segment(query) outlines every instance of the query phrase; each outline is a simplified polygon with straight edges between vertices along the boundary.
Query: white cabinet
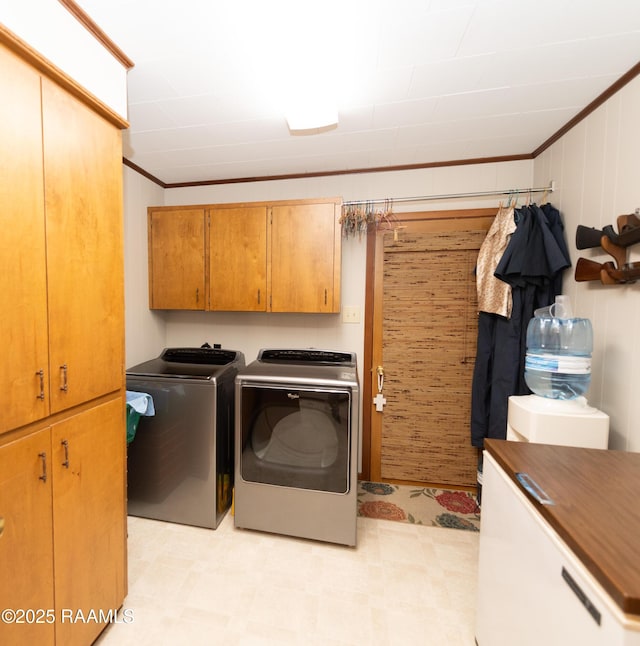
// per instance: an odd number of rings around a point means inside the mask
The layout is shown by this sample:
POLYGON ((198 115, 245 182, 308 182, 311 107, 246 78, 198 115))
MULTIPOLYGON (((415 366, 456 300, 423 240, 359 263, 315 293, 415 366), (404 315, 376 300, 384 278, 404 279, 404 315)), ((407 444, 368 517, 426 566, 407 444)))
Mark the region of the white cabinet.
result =
MULTIPOLYGON (((476 638, 478 646, 566 646, 576 644, 583 646, 640 646, 640 617, 623 613, 603 588, 493 457, 484 451, 482 522, 480 544, 476 638)), ((606 522, 606 519, 593 518, 593 523, 606 522)), ((637 554, 629 554, 629 558, 637 559, 637 554)))

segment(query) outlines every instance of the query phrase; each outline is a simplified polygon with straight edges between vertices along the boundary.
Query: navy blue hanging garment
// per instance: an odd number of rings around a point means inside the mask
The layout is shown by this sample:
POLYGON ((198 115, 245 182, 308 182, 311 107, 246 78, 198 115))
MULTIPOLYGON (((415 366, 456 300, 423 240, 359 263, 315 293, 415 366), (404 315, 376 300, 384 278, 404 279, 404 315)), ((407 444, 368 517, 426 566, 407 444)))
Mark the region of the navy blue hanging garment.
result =
POLYGON ((515 210, 517 226, 494 274, 498 278, 511 285, 513 306, 510 318, 486 312, 479 312, 477 349, 472 386, 471 421, 471 444, 482 449, 485 437, 506 439, 508 396, 531 394, 524 380, 524 364, 526 352, 526 329, 535 309, 553 304, 556 295, 562 293, 562 272, 571 265, 559 211, 550 205, 542 207, 531 205, 515 210))

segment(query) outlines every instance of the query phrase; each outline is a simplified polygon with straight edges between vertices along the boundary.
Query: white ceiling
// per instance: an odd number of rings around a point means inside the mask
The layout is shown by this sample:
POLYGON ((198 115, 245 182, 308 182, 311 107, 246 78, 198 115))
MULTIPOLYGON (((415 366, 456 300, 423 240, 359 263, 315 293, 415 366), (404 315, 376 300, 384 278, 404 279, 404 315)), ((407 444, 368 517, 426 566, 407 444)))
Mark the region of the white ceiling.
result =
POLYGON ((128 75, 129 129, 125 134, 125 157, 165 184, 341 171, 531 153, 640 60, 640 0, 321 0, 75 0, 136 65, 128 75), (339 116, 338 127, 315 134, 291 134, 285 121, 286 94, 299 95, 311 80, 314 89, 335 100, 339 116))

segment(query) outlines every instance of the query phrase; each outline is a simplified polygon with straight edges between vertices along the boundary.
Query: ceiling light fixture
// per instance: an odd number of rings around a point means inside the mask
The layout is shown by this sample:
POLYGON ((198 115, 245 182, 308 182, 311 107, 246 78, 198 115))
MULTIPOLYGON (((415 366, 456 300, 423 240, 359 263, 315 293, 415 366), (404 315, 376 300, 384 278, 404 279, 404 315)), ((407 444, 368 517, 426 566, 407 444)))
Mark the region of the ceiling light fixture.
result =
POLYGON ((286 118, 289 129, 292 133, 301 133, 314 134, 317 132, 323 132, 337 127, 338 121, 338 113, 336 108, 332 106, 317 100, 311 100, 307 101, 298 101, 287 110, 286 118))

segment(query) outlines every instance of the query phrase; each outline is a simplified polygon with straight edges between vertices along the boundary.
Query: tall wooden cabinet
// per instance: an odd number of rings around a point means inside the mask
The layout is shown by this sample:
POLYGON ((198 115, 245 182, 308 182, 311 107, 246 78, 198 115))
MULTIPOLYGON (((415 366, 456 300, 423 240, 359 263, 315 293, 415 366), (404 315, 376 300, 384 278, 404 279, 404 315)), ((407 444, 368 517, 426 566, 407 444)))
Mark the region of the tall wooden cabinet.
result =
POLYGON ((340 311, 341 233, 339 221, 341 200, 335 198, 327 199, 169 207, 150 207, 148 211, 149 233, 149 280, 150 308, 155 309, 193 309, 217 311, 242 311, 336 313, 340 311), (203 284, 206 298, 201 298, 203 284))
POLYGON ((104 622, 61 622, 61 609, 105 611, 122 606, 126 592, 125 412, 122 175, 121 121, 95 112, 93 100, 27 50, 6 47, 0 39, 0 241, 0 334, 4 349, 0 365, 0 545, 0 607, 51 611, 42 623, 0 623, 0 643, 26 644, 90 645, 104 627, 104 622))

